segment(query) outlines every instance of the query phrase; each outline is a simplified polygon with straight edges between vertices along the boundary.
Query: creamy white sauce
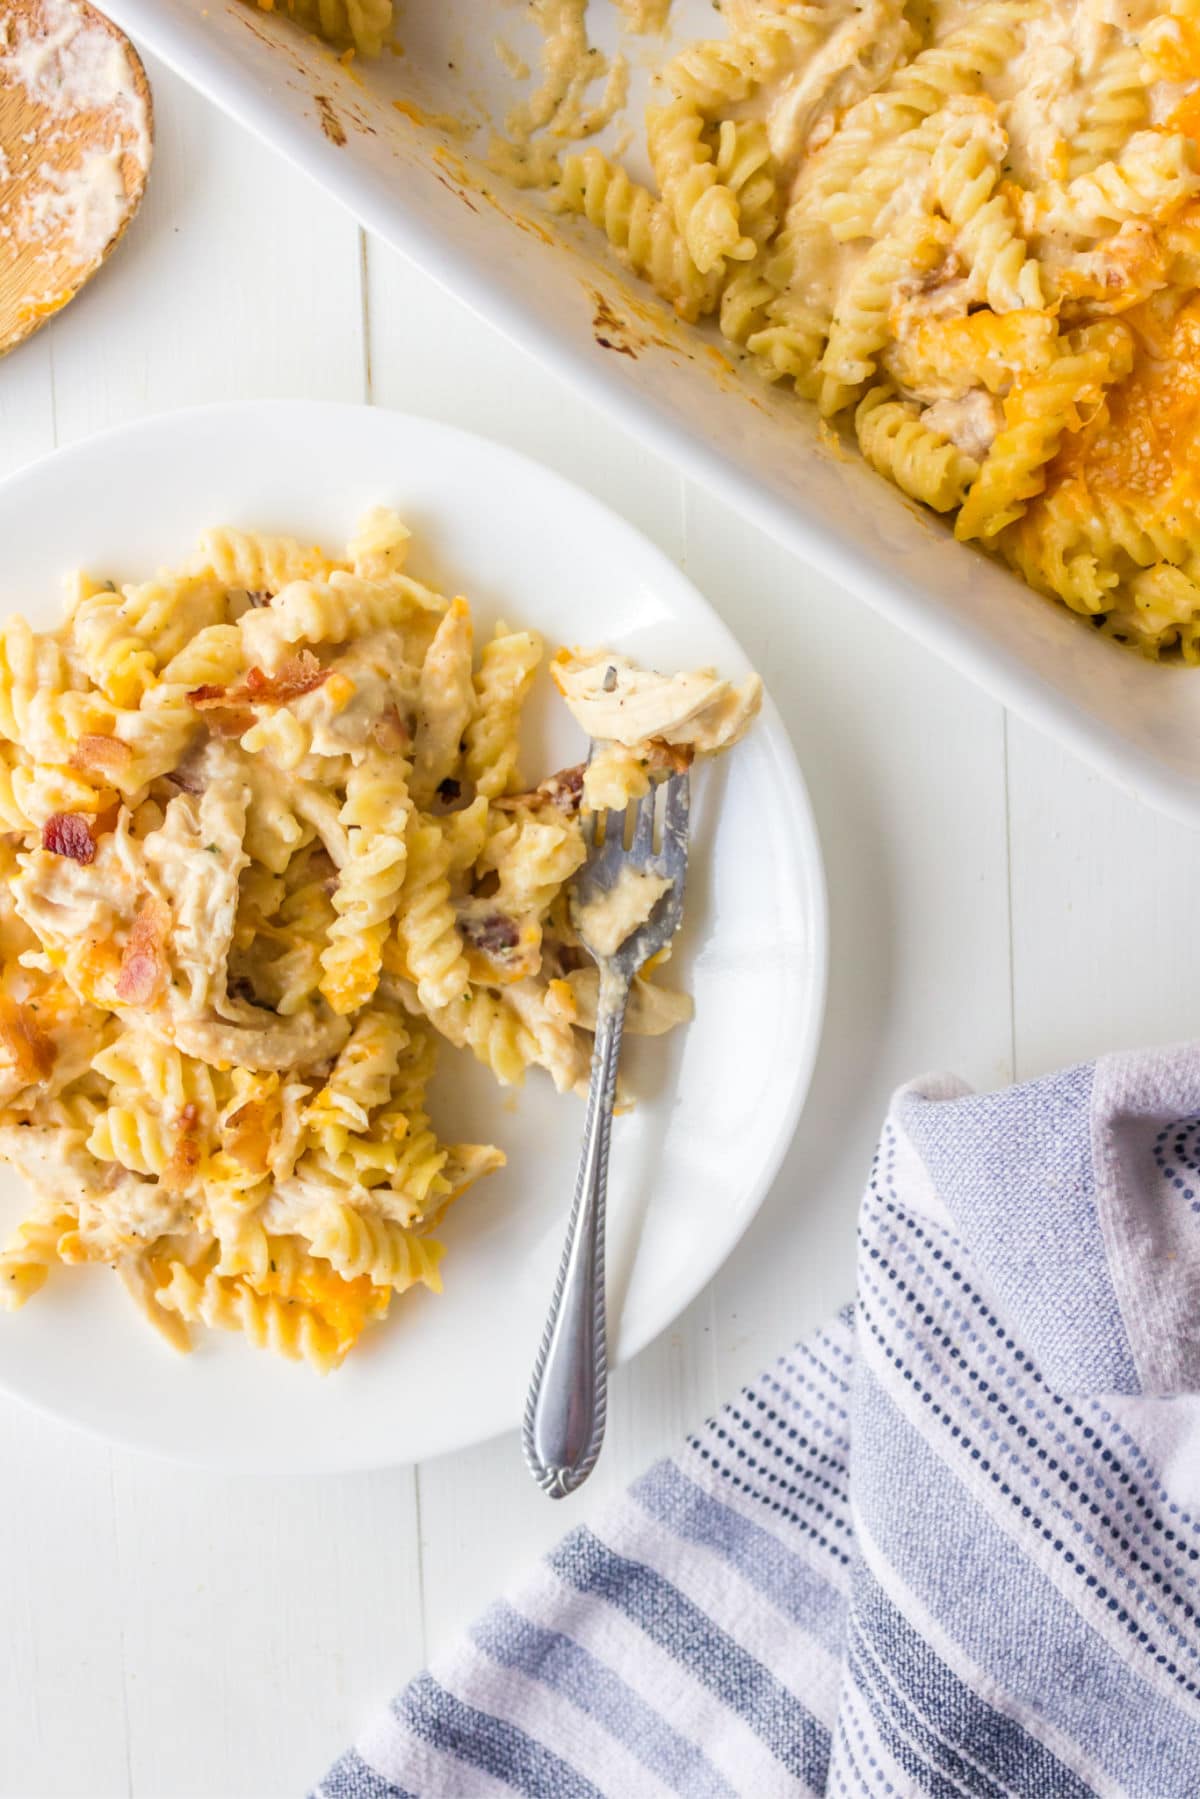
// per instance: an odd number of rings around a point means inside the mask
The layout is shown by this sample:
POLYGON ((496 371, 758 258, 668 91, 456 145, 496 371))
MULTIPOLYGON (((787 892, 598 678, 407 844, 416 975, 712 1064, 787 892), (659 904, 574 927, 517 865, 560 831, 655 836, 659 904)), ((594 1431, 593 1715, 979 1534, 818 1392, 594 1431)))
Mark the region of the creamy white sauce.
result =
POLYGON ((789 71, 774 91, 766 86, 756 101, 744 109, 750 117, 757 109, 764 116, 771 150, 781 168, 791 168, 807 148, 817 123, 869 94, 915 41, 915 34, 905 20, 895 17, 895 7, 876 0, 842 20, 796 71, 789 71))
POLYGON ((791 229, 795 246, 794 271, 788 290, 804 308, 826 322, 832 318, 836 299, 865 254, 863 241, 839 241, 817 220, 797 222, 791 229))
POLYGON ((1021 49, 987 84, 999 103, 1010 141, 1009 155, 1014 170, 1023 181, 1044 181, 1059 175, 1059 145, 1079 135, 1086 97, 1079 78, 1095 71, 1107 33, 1102 23, 1086 18, 1071 0, 1060 0, 1027 22, 1021 49))
POLYGON ((169 802, 163 826, 145 838, 143 849, 148 867, 154 870, 172 910, 171 956, 173 969, 186 984, 189 1008, 198 1015, 211 1006, 221 1013, 226 1005, 227 963, 237 909, 239 876, 250 860, 242 849, 250 787, 237 773, 213 780, 198 798, 183 792, 169 802))
POLYGON ((623 866, 613 887, 584 904, 573 906, 573 921, 583 940, 594 953, 601 956, 612 956, 650 916, 659 900, 672 886, 671 878, 638 871, 629 866, 623 866))
MULTIPOLYGON (((630 988, 624 1029, 628 1034, 651 1036, 661 1035, 690 1020, 694 1013, 694 1005, 690 995, 671 988, 661 987, 639 975, 635 977, 630 988)), ((571 1022, 588 1031, 596 1029, 600 982, 599 971, 594 966, 572 971, 563 981, 569 992, 569 1015, 571 1022)))
POLYGON ((403 720, 417 709, 417 692, 412 670, 413 664, 402 634, 389 628, 362 637, 333 661, 334 677, 311 692, 290 703, 290 711, 311 730, 313 754, 334 755, 361 750, 372 742, 375 729, 390 712, 398 713, 403 720))

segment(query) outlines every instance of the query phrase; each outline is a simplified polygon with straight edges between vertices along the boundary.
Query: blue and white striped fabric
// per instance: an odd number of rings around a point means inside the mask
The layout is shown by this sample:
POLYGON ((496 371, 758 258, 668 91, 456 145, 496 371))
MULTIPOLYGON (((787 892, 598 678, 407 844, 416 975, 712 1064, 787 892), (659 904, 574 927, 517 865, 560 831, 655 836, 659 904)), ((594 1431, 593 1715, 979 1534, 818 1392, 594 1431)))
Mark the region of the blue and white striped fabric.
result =
POLYGON ((517 1793, 544 1799, 763 1799, 786 1794, 1072 1799, 1089 1794, 1198 1799, 1200 1784, 1200 1048, 1112 1058, 989 1097, 934 1079, 901 1091, 888 1118, 861 1211, 856 1308, 779 1362, 593 1525, 575 1529, 519 1589, 490 1609, 447 1662, 415 1679, 320 1783, 320 1799, 461 1799, 517 1793))

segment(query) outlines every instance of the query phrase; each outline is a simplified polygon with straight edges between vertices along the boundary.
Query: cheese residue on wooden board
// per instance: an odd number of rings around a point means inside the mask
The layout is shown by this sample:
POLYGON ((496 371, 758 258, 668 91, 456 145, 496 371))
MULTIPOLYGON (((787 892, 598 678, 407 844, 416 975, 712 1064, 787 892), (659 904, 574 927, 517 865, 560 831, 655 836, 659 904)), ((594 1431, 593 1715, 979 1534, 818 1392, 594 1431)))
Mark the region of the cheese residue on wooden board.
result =
MULTIPOLYGON (((14 252, 44 244, 46 266, 67 252, 81 268, 95 263, 122 227, 139 199, 151 157, 151 133, 146 91, 124 37, 73 0, 44 0, 25 11, 10 9, 0 28, 0 121, 15 109, 25 128, 0 140, 0 240, 14 252), (16 109, 3 107, 5 87, 21 94, 25 103, 16 109)), ((29 303, 38 302, 35 280, 29 303)))

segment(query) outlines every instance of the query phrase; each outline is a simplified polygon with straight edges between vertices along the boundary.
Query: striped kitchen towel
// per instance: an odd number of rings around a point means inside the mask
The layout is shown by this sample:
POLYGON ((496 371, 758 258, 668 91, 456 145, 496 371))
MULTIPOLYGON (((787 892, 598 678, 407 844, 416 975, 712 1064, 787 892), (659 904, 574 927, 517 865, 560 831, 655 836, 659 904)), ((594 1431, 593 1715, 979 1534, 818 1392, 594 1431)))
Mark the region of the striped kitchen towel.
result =
POLYGON ((1111 1058, 994 1095, 974 1096, 953 1080, 926 1080, 900 1092, 887 1119, 861 1211, 856 1307, 780 1361, 594 1524, 573 1530, 523 1585, 484 1614, 455 1654, 411 1683, 319 1785, 321 1799, 450 1799, 515 1793, 569 1799, 805 1794, 1066 1799, 1089 1794, 1198 1799, 1200 1770, 1200 1047, 1111 1058))

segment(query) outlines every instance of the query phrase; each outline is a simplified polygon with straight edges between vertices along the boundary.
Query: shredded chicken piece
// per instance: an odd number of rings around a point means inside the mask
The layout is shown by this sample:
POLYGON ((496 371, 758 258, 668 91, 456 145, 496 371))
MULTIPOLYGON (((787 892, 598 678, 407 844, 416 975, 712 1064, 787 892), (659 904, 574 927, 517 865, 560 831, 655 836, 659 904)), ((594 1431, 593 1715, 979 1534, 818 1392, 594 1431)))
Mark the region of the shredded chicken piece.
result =
POLYGON ((160 1029, 186 1054, 217 1068, 244 1067, 256 1072, 284 1071, 320 1063, 338 1052, 349 1034, 350 1022, 330 1012, 311 1010, 285 1018, 246 1004, 237 1008, 238 1022, 214 1018, 176 1017, 163 1027, 152 1018, 147 1021, 153 1029, 160 1029))
POLYGON ((76 1206, 95 1196, 100 1173, 99 1166, 83 1149, 81 1135, 61 1125, 9 1124, 0 1126, 0 1157, 9 1162, 40 1196, 52 1202, 61 1201, 76 1206))
POLYGON ((129 814, 123 809, 114 828, 97 843, 94 859, 86 864, 37 848, 18 856, 19 873, 8 884, 17 913, 47 948, 68 956, 88 948, 114 944, 131 926, 140 898, 148 885, 140 846, 129 835, 129 814))
POLYGON ((667 676, 640 668, 627 658, 605 651, 563 651, 551 665, 552 675, 571 712, 590 737, 634 747, 655 739, 669 745, 690 745, 697 753, 716 753, 739 741, 760 709, 763 685, 757 676, 750 676, 739 689, 709 670, 667 676))
POLYGON ((228 956, 238 907, 239 877, 250 861, 243 848, 250 789, 242 770, 225 762, 226 772, 212 774, 199 797, 182 792, 169 802, 162 827, 145 838, 144 854, 173 910, 174 920, 171 949, 174 967, 185 980, 189 1009, 197 1016, 225 1010, 228 956))

